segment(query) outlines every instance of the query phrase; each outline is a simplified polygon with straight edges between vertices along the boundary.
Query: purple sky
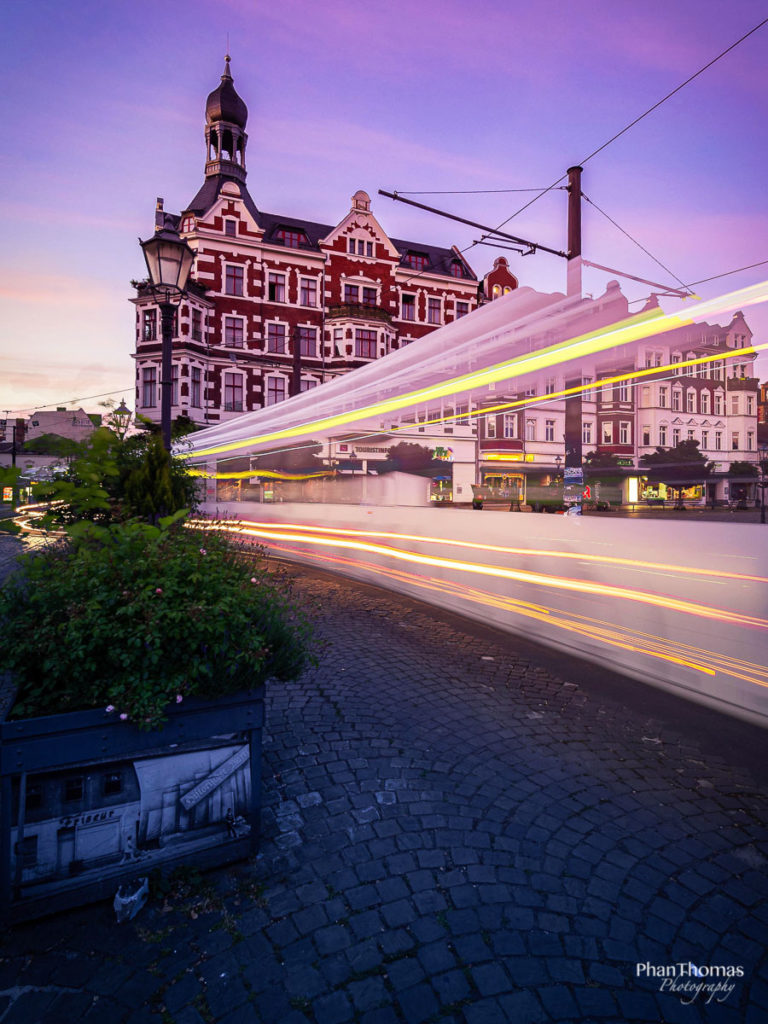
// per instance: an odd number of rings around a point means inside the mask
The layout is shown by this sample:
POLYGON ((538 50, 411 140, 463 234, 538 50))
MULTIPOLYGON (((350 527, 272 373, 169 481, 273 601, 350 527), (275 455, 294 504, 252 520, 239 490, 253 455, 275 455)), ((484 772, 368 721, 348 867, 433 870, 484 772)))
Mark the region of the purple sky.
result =
MULTIPOLYGON (((96 410, 101 392, 133 400, 133 319, 128 280, 144 273, 137 237, 151 234, 155 196, 164 196, 167 210, 180 211, 203 181, 204 98, 218 83, 229 33, 234 83, 249 108, 248 186, 262 209, 334 224, 346 214, 353 191, 365 188, 383 228, 396 237, 469 247, 478 232, 376 196, 377 188, 402 191, 544 188, 762 19, 766 8, 753 0, 593 0, 585 5, 555 0, 423 0, 323 0, 286 0, 270 5, 241 0, 5 0, 0 17, 4 142, 0 159, 0 203, 5 239, 0 276, 0 411, 76 401, 96 410)), ((686 283, 768 258, 765 175, 768 164, 767 25, 585 166, 584 192, 686 283)), ((671 278, 589 205, 584 210, 584 256, 663 283, 671 278)), ((557 190, 508 224, 507 231, 565 249, 565 193, 557 190)), ((531 197, 527 193, 414 197, 484 223, 499 224, 531 197)), ((545 254, 509 257, 520 282, 547 291, 565 289, 565 261, 545 254)), ((696 288, 705 298, 765 279, 766 266, 696 288)), ((479 275, 489 269, 500 250, 476 246, 466 254, 479 275)), ((747 316, 758 341, 768 341, 768 311, 762 306, 747 316)), ((584 290, 600 294, 610 276, 587 270, 584 290)), ((625 281, 624 292, 637 299, 650 289, 625 281)))

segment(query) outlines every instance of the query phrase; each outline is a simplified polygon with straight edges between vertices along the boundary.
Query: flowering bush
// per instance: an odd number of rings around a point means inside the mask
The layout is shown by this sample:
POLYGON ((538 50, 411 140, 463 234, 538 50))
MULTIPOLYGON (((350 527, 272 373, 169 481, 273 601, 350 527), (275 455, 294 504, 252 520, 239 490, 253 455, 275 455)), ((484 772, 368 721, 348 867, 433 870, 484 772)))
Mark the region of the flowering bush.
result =
POLYGON ((262 552, 214 531, 204 533, 168 521, 157 527, 138 522, 107 526, 79 523, 69 540, 27 556, 0 596, 0 665, 12 672, 18 691, 12 716, 25 717, 100 707, 149 729, 162 723, 164 707, 192 695, 209 698, 253 688, 269 677, 285 680, 298 676, 309 657, 310 626, 306 615, 295 607, 288 587, 266 567, 262 552))

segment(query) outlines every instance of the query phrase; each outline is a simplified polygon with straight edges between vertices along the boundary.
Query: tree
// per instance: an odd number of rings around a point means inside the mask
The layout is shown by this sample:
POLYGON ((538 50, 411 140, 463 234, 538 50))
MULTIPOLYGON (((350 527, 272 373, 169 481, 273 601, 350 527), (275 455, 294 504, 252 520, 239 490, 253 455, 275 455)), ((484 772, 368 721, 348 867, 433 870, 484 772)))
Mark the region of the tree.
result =
POLYGON ((673 448, 665 448, 657 447, 655 452, 641 456, 639 462, 640 467, 646 470, 650 481, 657 483, 662 483, 668 488, 677 491, 677 507, 682 507, 682 493, 684 489, 698 483, 704 483, 714 467, 700 451, 697 440, 685 440, 680 442, 673 448))
POLYGON ((326 468, 318 455, 322 450, 322 446, 319 442, 311 441, 300 442, 297 446, 260 454, 252 459, 251 465, 254 475, 258 475, 259 471, 282 472, 288 474, 305 474, 318 473, 326 468))
POLYGON ((434 458, 434 454, 432 450, 420 444, 407 442, 400 442, 388 449, 387 458, 376 466, 377 473, 400 472, 429 477, 433 477, 445 473, 445 463, 434 458))
POLYGON ((80 443, 71 438, 52 433, 44 433, 24 443, 23 450, 32 453, 56 456, 62 458, 70 458, 79 453, 81 447, 80 443))

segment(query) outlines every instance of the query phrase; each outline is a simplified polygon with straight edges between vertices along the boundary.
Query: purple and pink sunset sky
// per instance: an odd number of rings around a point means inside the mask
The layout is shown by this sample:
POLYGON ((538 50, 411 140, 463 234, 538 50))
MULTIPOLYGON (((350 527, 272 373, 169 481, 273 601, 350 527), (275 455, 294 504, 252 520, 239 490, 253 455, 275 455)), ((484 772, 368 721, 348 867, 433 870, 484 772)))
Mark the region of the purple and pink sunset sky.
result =
MULTIPOLYGON (((218 83, 228 39, 236 88, 249 107, 248 185, 257 207, 334 225, 344 217, 355 190, 366 189, 383 229, 393 236, 467 248, 480 233, 376 195, 378 189, 421 192, 544 188, 763 19, 767 8, 757 0, 526 0, 323 0, 109 0, 5 0, 0 17, 4 108, 0 198, 2 221, 0 407, 22 414, 36 407, 74 402, 94 411, 105 392, 133 403, 133 312, 129 279, 144 275, 137 239, 152 233, 155 197, 164 196, 166 210, 179 211, 190 201, 204 178, 204 99, 218 83)), ((583 191, 687 284, 767 259, 768 24, 584 166, 583 191)), ((588 204, 584 206, 584 257, 662 283, 675 281, 588 204)), ((506 231, 566 249, 566 193, 554 190, 509 223, 506 231)), ((498 191, 482 194, 413 197, 480 222, 497 226, 533 195, 498 191)), ((510 263, 521 284, 552 292, 565 288, 565 262, 546 253, 524 258, 510 252, 510 263)), ((704 298, 768 279, 768 265, 696 287, 704 298)), ((502 251, 477 245, 466 254, 480 277, 502 251)), ((763 305, 747 314, 757 342, 768 342, 768 311, 763 305)), ((612 275, 586 270, 585 291, 600 295, 612 275)), ((651 289, 622 280, 629 299, 645 297, 651 289)))

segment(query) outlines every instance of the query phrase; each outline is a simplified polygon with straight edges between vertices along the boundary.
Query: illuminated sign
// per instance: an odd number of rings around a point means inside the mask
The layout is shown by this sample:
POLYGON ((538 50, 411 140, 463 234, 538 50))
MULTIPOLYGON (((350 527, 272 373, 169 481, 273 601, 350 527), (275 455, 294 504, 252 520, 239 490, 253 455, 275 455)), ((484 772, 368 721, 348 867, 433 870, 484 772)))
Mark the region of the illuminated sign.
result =
POLYGON ((433 452, 433 458, 437 460, 449 462, 453 460, 453 450, 449 447, 437 446, 433 452))

